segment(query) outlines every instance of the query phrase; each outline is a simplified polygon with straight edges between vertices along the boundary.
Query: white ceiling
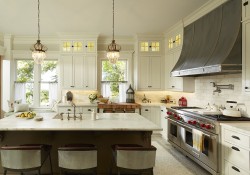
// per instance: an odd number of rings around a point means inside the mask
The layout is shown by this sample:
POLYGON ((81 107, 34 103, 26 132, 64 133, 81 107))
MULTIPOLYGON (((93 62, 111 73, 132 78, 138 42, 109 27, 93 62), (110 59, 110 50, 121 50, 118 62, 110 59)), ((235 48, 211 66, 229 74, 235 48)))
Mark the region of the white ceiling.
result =
MULTIPOLYGON (((41 35, 55 35, 59 32, 74 33, 83 33, 85 32, 98 33, 102 36, 108 36, 112 35, 112 0, 40 0, 40 17, 41 35)), ((162 33, 177 22, 210 0, 115 0, 115 35, 124 36, 133 35, 137 33, 151 34, 162 33)), ((0 32, 16 35, 37 35, 37 0, 0 0, 0 32)))

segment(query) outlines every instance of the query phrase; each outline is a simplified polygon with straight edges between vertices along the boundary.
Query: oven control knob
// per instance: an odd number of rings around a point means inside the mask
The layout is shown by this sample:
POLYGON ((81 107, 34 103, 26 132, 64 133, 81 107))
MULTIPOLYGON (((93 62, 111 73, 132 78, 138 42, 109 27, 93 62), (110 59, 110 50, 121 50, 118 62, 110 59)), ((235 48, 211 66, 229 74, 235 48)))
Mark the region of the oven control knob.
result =
POLYGON ((193 121, 192 124, 195 125, 198 123, 195 121, 193 121))
POLYGON ((178 118, 178 115, 176 114, 173 115, 175 116, 173 117, 178 118))
POLYGON ((169 115, 173 115, 171 114, 173 113, 168 111, 167 114, 169 115))
POLYGON ((182 118, 179 116, 177 116, 177 120, 180 120, 182 118))
POLYGON ((203 129, 206 125, 204 124, 200 124, 200 125, 203 129))
POLYGON ((205 127, 207 128, 205 129, 211 129, 211 125, 209 124, 208 123, 205 127))
POLYGON ((190 120, 189 119, 188 124, 192 124, 192 121, 190 120))

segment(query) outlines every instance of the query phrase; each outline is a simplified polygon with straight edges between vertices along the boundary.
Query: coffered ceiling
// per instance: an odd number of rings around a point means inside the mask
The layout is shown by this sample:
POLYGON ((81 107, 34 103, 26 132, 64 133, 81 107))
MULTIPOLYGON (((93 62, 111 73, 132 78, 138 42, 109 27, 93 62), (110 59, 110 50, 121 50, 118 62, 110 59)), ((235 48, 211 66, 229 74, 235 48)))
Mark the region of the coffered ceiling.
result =
MULTIPOLYGON (((55 35, 59 32, 74 33, 81 33, 85 32, 98 33, 102 36, 112 36, 112 0, 40 0, 40 17, 41 35, 55 35)), ((139 33, 151 34, 162 33, 177 22, 210 0, 115 0, 115 35, 124 36, 130 36, 139 33)), ((15 35, 37 35, 37 0, 0 0, 0 32, 15 35)))

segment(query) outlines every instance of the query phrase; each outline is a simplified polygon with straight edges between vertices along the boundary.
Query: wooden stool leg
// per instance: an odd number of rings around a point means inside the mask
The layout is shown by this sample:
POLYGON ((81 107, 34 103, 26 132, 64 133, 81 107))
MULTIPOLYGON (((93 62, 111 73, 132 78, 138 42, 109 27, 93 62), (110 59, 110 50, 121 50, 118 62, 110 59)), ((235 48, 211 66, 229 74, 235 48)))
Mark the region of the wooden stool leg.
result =
POLYGON ((151 170, 151 175, 154 175, 153 168, 151 170))
POLYGON ((38 170, 38 175, 41 175, 40 171, 40 167, 38 170))
POLYGON ((53 175, 53 171, 52 166, 51 155, 49 151, 49 157, 50 165, 51 175, 53 175))
POLYGON ((8 174, 7 173, 7 170, 5 168, 4 173, 4 175, 8 174))

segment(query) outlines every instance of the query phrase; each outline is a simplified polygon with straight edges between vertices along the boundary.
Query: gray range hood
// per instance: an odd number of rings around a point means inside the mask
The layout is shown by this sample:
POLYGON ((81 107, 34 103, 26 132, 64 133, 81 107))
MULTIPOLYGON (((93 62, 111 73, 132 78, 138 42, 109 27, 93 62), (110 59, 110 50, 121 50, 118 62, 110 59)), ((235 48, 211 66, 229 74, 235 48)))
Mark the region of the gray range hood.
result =
POLYGON ((184 28, 184 32, 182 52, 178 61, 171 72, 171 76, 197 76, 209 74, 220 74, 241 72, 242 68, 242 50, 241 13, 241 0, 230 0, 223 4, 204 16, 193 23, 189 25, 184 28))

